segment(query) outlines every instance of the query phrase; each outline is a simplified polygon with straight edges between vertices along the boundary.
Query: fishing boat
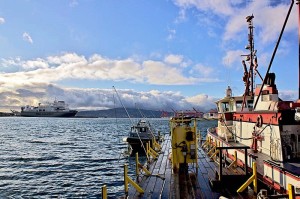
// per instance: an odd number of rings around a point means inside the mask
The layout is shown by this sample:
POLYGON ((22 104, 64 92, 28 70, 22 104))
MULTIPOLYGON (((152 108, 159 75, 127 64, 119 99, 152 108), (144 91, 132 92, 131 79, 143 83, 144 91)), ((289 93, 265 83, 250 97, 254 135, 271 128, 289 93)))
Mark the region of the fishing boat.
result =
POLYGON ((70 110, 67 104, 63 101, 58 101, 56 100, 52 103, 43 104, 39 103, 38 106, 32 106, 28 105, 21 107, 21 109, 20 116, 29 117, 72 117, 76 115, 78 111, 76 110, 70 110))
POLYGON ((230 86, 227 87, 225 97, 216 102, 218 113, 218 124, 216 128, 209 128, 207 132, 207 139, 211 139, 215 143, 222 147, 246 146, 250 148, 248 151, 248 159, 244 160, 245 152, 237 149, 228 149, 225 155, 233 160, 235 152, 237 153, 238 162, 239 166, 248 165, 251 172, 252 163, 256 161, 257 169, 257 173, 259 181, 277 193, 287 193, 289 183, 294 186, 296 194, 300 194, 300 131, 299 112, 300 102, 284 101, 279 98, 275 78, 275 74, 269 72, 293 4, 292 2, 273 54, 271 61, 264 78, 259 74, 258 68, 256 51, 254 47, 254 38, 253 34, 254 26, 253 22, 254 16, 248 16, 246 19, 249 31, 248 38, 249 43, 245 48, 250 51, 248 55, 243 55, 247 58, 242 61, 244 72, 243 80, 245 85, 244 93, 240 96, 233 96, 230 86), (262 83, 254 85, 254 80, 256 74, 260 77, 262 83))
POLYGON ((129 135, 126 139, 126 142, 130 145, 132 150, 131 153, 133 156, 137 152, 141 155, 145 155, 146 144, 150 142, 151 145, 152 143, 153 138, 154 139, 158 140, 159 136, 153 134, 150 124, 146 121, 146 120, 142 119, 138 121, 137 124, 132 126, 130 130, 129 135))

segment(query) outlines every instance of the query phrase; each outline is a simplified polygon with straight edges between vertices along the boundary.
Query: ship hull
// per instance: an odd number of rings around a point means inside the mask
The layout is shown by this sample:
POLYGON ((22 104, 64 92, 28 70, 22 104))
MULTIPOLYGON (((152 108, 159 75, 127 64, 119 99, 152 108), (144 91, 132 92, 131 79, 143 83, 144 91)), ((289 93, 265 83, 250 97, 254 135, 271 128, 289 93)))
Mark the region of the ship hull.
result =
POLYGON ((144 139, 141 139, 141 140, 137 138, 134 138, 128 137, 127 140, 126 140, 131 147, 132 149, 132 151, 130 155, 133 156, 138 152, 139 156, 145 156, 146 144, 150 142, 150 146, 152 147, 152 139, 148 138, 144 139), (141 142, 142 141, 143 144, 141 144, 141 142))
POLYGON ((20 116, 27 117, 74 117, 77 113, 77 111, 61 112, 28 112, 22 111, 20 114, 20 116))

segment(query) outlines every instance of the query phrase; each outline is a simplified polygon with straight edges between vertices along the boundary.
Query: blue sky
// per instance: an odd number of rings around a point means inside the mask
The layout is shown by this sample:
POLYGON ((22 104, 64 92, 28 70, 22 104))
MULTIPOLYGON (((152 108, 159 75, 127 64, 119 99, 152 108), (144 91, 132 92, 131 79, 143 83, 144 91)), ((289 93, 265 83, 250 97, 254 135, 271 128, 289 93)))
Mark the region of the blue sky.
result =
MULTIPOLYGON (((112 85, 116 87, 125 105, 131 107, 138 103, 140 107, 159 110, 180 109, 193 109, 208 110, 214 107, 214 101, 224 96, 225 88, 230 84, 235 95, 241 95, 245 87, 242 81, 243 70, 241 54, 247 53, 244 48, 247 43, 247 25, 245 17, 254 14, 255 39, 260 73, 264 75, 268 65, 290 3, 290 0, 255 0, 251 1, 237 0, 95 0, 26 0, 20 1, 12 0, 10 1, 0 1, 0 93, 1 110, 18 109, 25 104, 35 105, 39 102, 53 101, 54 99, 65 100, 70 106, 81 110, 113 108, 114 106, 112 85)), ((297 5, 295 4, 271 71, 276 73, 276 81, 282 100, 297 100, 298 78, 298 66, 297 5)), ((261 83, 257 77, 256 82, 261 83)))

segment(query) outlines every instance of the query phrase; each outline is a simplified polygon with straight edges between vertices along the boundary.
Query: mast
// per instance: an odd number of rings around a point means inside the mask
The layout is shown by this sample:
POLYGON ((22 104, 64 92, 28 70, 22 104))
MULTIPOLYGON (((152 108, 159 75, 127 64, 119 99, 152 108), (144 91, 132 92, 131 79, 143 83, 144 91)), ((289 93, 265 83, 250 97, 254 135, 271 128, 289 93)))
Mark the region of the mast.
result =
POLYGON ((242 62, 244 69, 244 75, 243 80, 245 83, 245 91, 244 95, 247 96, 253 96, 254 92, 254 68, 255 66, 254 61, 256 57, 256 52, 254 49, 254 41, 253 30, 254 26, 253 25, 253 21, 252 21, 254 17, 252 14, 251 16, 247 16, 246 19, 248 23, 248 27, 249 31, 248 36, 248 43, 245 48, 250 51, 250 53, 246 55, 242 55, 242 56, 246 56, 246 59, 242 61, 242 62), (245 61, 246 61, 250 64, 249 69, 248 71, 246 63, 245 61))

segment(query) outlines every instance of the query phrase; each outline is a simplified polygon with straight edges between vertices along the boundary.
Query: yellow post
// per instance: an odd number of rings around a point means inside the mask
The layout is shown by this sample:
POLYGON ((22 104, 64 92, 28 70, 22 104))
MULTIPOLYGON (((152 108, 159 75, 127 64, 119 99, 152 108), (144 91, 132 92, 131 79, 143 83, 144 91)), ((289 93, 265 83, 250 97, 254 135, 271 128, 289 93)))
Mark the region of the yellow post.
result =
POLYGON ((235 151, 234 154, 234 166, 236 169, 237 165, 237 151, 235 151))
POLYGON ((287 198, 291 199, 295 199, 295 190, 293 185, 289 184, 288 185, 288 195, 289 197, 287 198))
POLYGON ((105 184, 102 188, 102 199, 107 199, 107 188, 105 184))
POLYGON ((215 145, 214 147, 210 149, 210 151, 206 154, 209 155, 215 151, 216 147, 215 145))
POLYGON ((155 146, 159 152, 161 150, 161 146, 160 145, 155 139, 154 137, 152 143, 153 141, 153 147, 155 150, 155 146))
POLYGON ((254 181, 253 182, 254 191, 257 195, 258 184, 257 186, 257 167, 256 162, 253 162, 252 166, 253 164, 252 168, 253 168, 254 181))
POLYGON ((238 193, 243 192, 253 181, 254 192, 257 193, 257 173, 256 162, 253 162, 252 166, 253 172, 252 176, 237 190, 238 193))
MULTIPOLYGON (((236 168, 237 166, 237 152, 236 150, 233 156, 234 156, 234 159, 231 163, 231 164, 226 168, 231 169, 231 167, 232 167, 236 168)), ((235 168, 233 171, 236 172, 235 168)))
POLYGON ((138 151, 136 154, 136 180, 138 180, 139 172, 139 164, 138 155, 138 151))
POLYGON ((127 164, 124 164, 124 177, 125 193, 127 197, 128 195, 128 183, 129 183, 140 193, 144 193, 144 190, 136 183, 127 175, 128 171, 128 169, 127 164))

